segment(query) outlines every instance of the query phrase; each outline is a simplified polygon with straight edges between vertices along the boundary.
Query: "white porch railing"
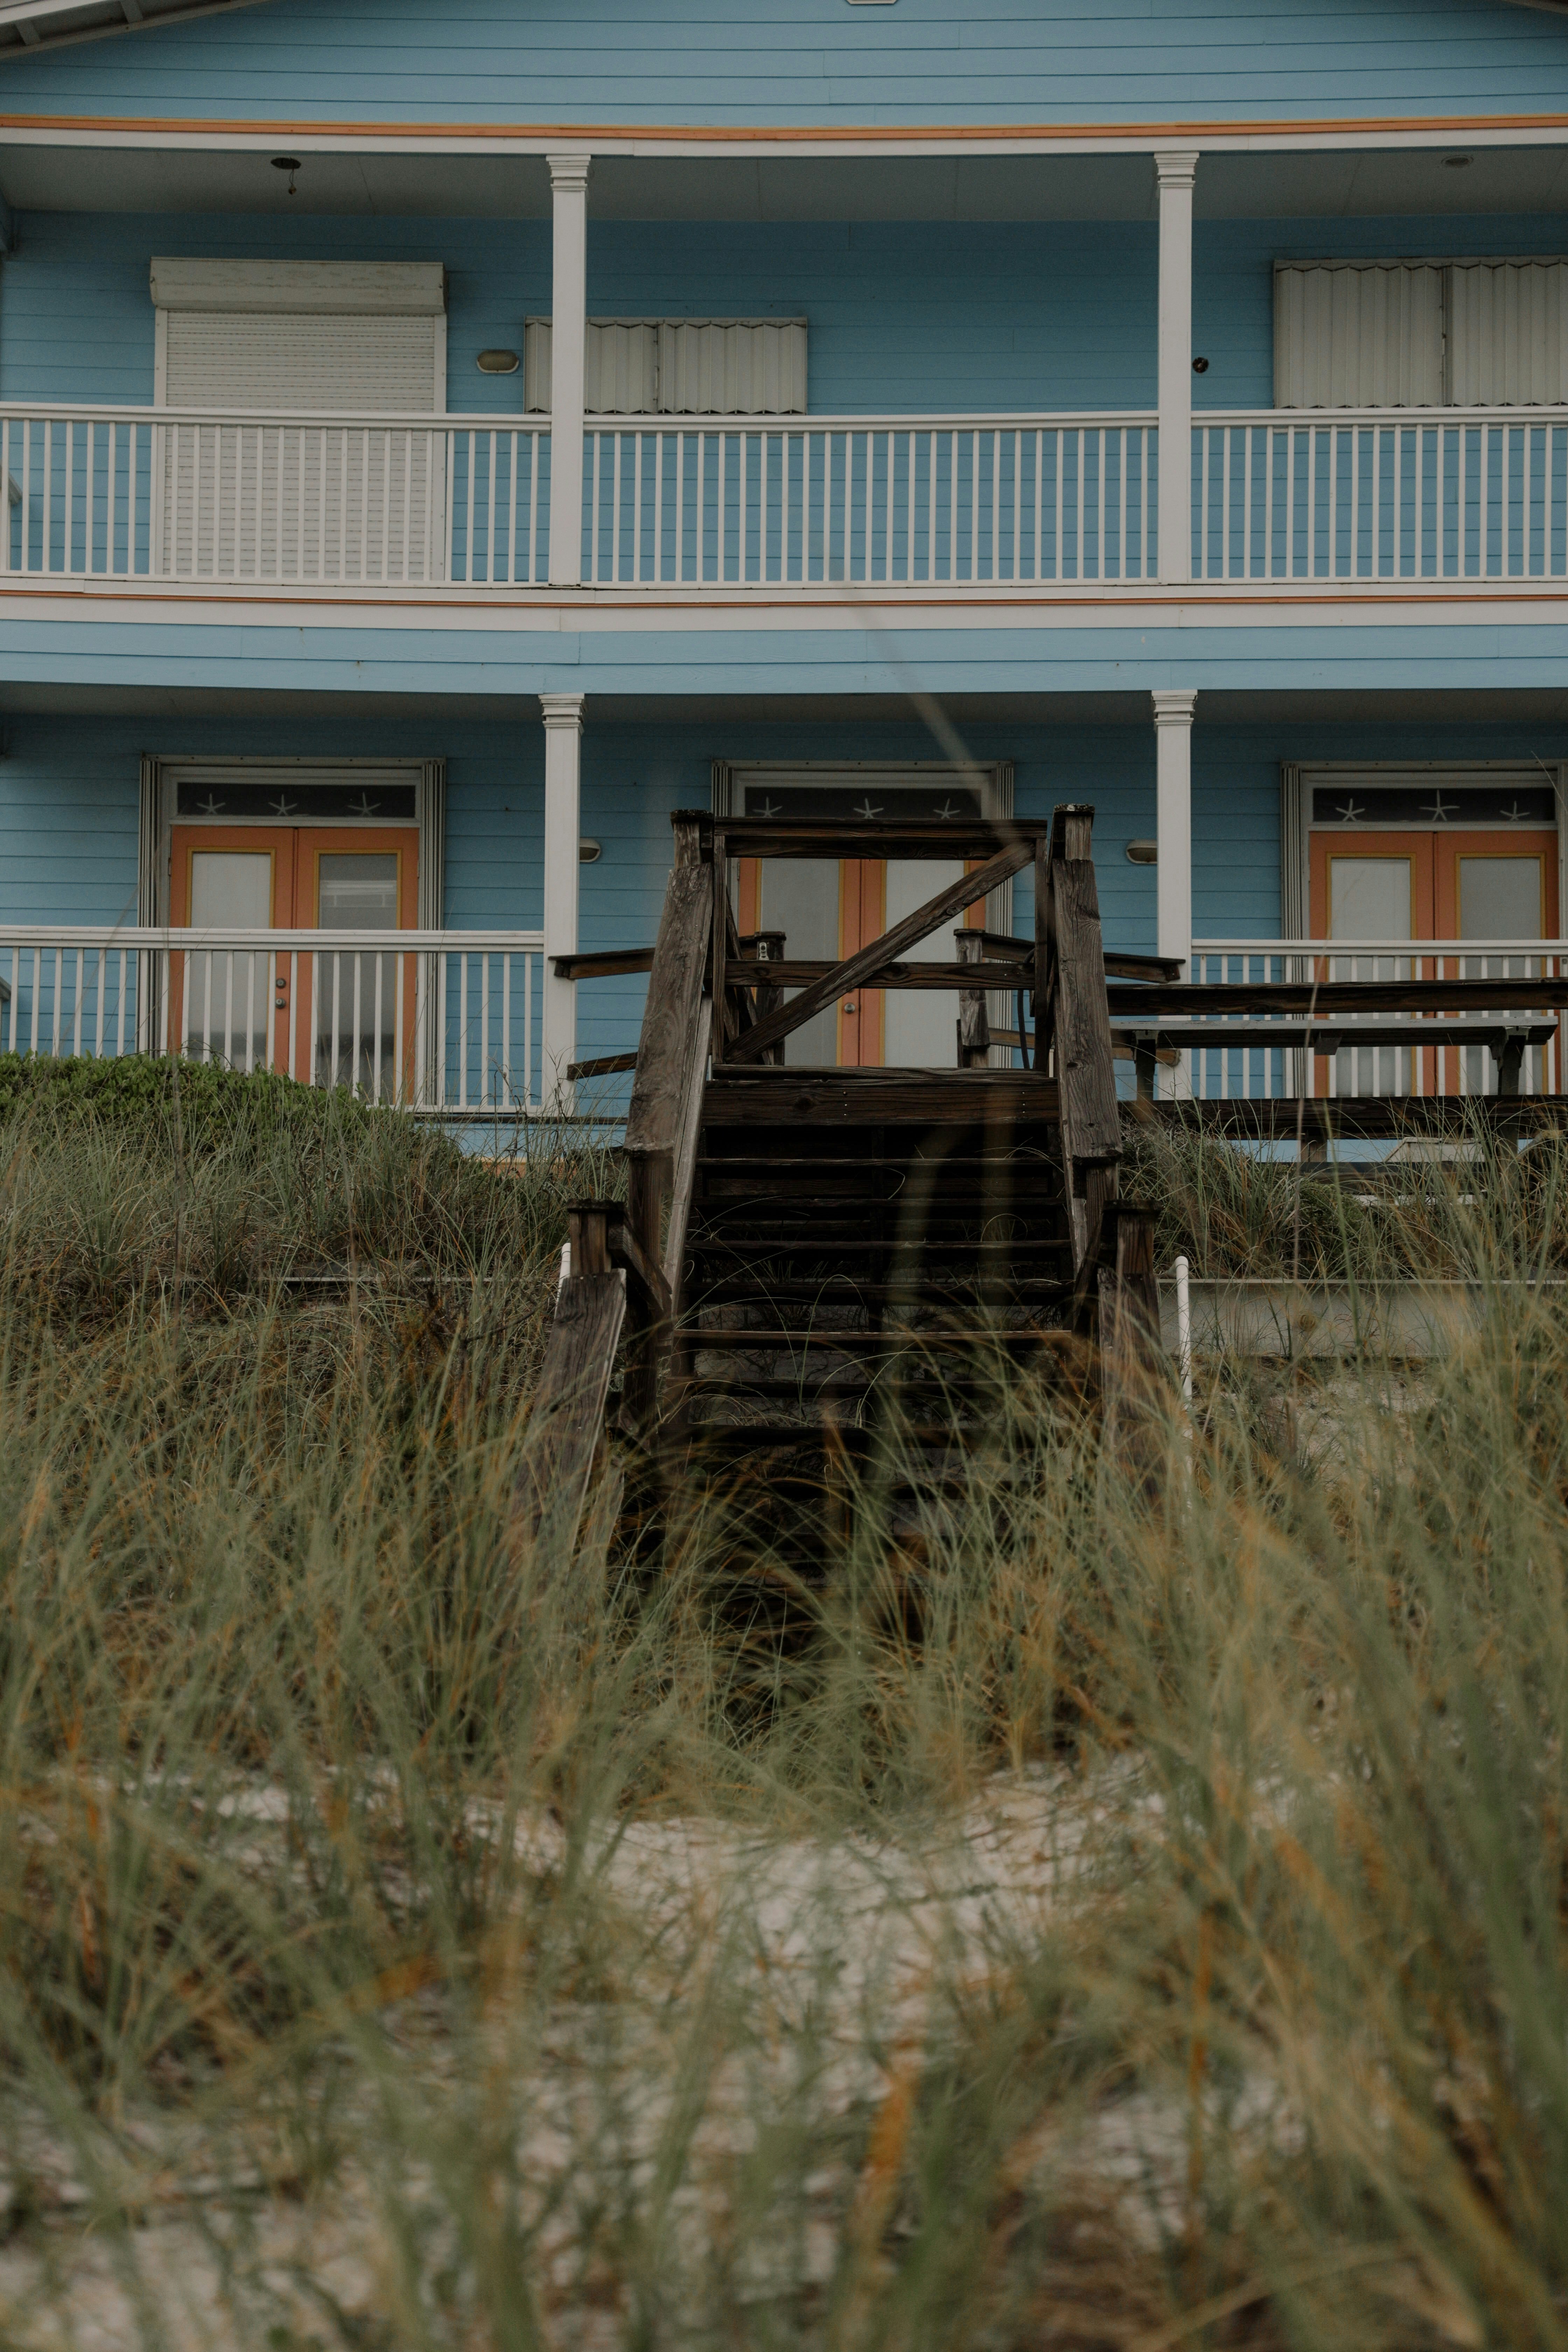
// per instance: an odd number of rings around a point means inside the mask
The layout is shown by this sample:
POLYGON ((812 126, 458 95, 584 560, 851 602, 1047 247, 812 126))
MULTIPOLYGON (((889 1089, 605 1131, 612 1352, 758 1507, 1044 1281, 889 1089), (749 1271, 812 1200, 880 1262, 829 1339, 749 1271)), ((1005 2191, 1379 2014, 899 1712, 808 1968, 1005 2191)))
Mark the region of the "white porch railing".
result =
POLYGON ((628 418, 590 426, 585 437, 585 580, 619 585, 977 584, 1152 579, 1156 565, 1157 437, 1152 415, 1110 416, 700 418, 628 418))
POLYGON ((1194 421, 1193 577, 1198 581, 1395 581, 1415 583, 1545 579, 1568 577, 1568 409, 1268 413, 1206 415, 1194 421))
POLYGON ((168 410, 7 406, 0 407, 0 479, 7 484, 6 527, 0 534, 0 572, 47 580, 357 587, 513 586, 547 578, 550 467, 548 421, 472 417, 206 415, 168 410))
MULTIPOLYGON (((1157 578, 1158 433, 1151 413, 1006 416, 636 417, 590 421, 584 438, 582 578, 616 588, 879 586, 973 588, 1015 584, 1143 583, 1157 578)), ((549 578, 551 432, 546 417, 248 415, 8 403, 0 406, 0 479, 6 485, 0 575, 90 583, 458 590, 544 585, 549 578)), ((1568 579, 1568 409, 1205 413, 1193 423, 1193 576, 1198 583, 1477 583, 1568 579)))
POLYGON ((368 1101, 458 1117, 507 1118, 538 1110, 541 1102, 543 939, 542 933, 421 931, 216 931, 0 926, 0 1051, 54 1055, 177 1052, 241 1070, 277 1069, 313 1087, 348 1086, 368 1101))
MULTIPOLYGON (((1478 979, 1559 980, 1568 977, 1568 939, 1534 942, 1477 940, 1330 942, 1330 940, 1194 940, 1189 975, 1194 983, 1312 983, 1478 979)), ((1335 1096, 1473 1095, 1497 1092, 1497 1062, 1485 1044, 1457 1045, 1342 1046, 1331 1058, 1313 1053, 1308 1066, 1301 1049, 1279 1046, 1196 1047, 1184 1055, 1178 1090, 1202 1099, 1255 1098, 1318 1092, 1335 1096)), ((1557 1094, 1563 1088, 1562 1029, 1549 1043, 1526 1048, 1520 1083, 1525 1092, 1557 1094)), ((1520 1009, 1529 1006, 1528 987, 1521 990, 1520 1009)))

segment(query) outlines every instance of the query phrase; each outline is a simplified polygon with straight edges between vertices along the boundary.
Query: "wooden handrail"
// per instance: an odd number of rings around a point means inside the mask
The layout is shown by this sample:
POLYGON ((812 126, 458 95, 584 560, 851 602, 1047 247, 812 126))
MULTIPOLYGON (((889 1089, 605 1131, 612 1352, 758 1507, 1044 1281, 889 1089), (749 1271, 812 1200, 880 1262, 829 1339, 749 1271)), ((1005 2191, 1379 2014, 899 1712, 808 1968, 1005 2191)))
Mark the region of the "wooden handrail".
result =
POLYGON ((536 1542, 547 1538, 552 1559, 565 1565, 574 1549, 603 1430, 609 1387, 624 1328, 630 1342, 625 1388, 626 1418, 635 1431, 651 1426, 658 1404, 659 1372, 679 1300, 712 1009, 704 992, 711 916, 710 825, 705 816, 676 815, 674 862, 655 949, 626 1131, 629 1196, 625 1203, 581 1202, 570 1213, 570 1251, 529 1426, 517 1505, 520 1518, 536 1542))
POLYGON ((715 1005, 706 992, 713 919, 713 825, 705 813, 678 812, 672 817, 674 858, 653 958, 625 1138, 628 1173, 626 1231, 647 1265, 660 1271, 668 1305, 664 1316, 650 1313, 646 1298, 633 1300, 632 1344, 625 1387, 626 1418, 634 1428, 645 1431, 654 1423, 672 1320, 679 1311, 703 1091, 714 1033, 715 1005))

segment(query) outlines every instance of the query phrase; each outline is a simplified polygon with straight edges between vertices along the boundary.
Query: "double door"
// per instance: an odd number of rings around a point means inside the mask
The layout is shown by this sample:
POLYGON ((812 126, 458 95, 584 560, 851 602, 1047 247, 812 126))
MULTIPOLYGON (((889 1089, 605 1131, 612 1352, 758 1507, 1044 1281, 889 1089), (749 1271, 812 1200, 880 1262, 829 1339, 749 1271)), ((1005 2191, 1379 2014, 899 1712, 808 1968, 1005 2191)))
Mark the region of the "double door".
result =
MULTIPOLYGON (((1312 834, 1310 850, 1311 936, 1347 943, 1347 955, 1333 960, 1335 979, 1535 978, 1544 967, 1529 945, 1558 935, 1558 835, 1551 829, 1452 830, 1442 828, 1312 834), (1477 941, 1474 954, 1422 955, 1421 941, 1477 941), (1355 952, 1357 941, 1393 948, 1408 941, 1411 954, 1355 952)), ((1342 1051, 1334 1063, 1315 1055, 1315 1091, 1344 1094, 1482 1092, 1494 1083, 1485 1045, 1443 1048, 1362 1048, 1342 1051)), ((1531 1091, 1541 1088, 1547 1048, 1531 1048, 1523 1082, 1531 1091)))
MULTIPOLYGON (((737 899, 742 933, 768 929, 784 933, 788 961, 842 961, 868 945, 964 872, 965 861, 843 859, 742 859, 737 899)), ((789 1034, 785 1055, 791 1066, 952 1067, 957 1062, 958 992, 859 989, 789 1034)), ((920 961, 952 961, 954 953, 951 922, 909 953, 920 961)), ((963 919, 968 929, 984 928, 984 904, 970 908, 963 919)))
POLYGON ((186 1055, 247 1070, 268 1066, 316 1085, 346 1084, 384 1101, 407 1091, 415 1063, 416 957, 355 948, 355 934, 414 929, 417 920, 417 828, 180 824, 173 828, 170 917, 174 928, 205 931, 324 931, 334 935, 331 944, 296 951, 284 945, 186 950, 170 958, 170 1033, 186 1055))

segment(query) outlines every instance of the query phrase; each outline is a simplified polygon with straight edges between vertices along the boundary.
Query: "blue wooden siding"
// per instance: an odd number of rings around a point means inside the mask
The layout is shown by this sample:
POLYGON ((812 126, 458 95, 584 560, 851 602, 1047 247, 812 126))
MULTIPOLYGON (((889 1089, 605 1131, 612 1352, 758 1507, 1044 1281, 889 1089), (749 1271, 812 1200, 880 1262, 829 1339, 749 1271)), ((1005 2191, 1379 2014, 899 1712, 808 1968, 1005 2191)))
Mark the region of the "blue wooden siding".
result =
POLYGON ((16 58, 0 68, 0 105, 104 114, 562 123, 867 124, 1111 121, 1545 110, 1568 103, 1568 28, 1549 15, 1492 0, 900 0, 895 9, 849 10, 841 0, 777 0, 764 11, 736 0, 273 0, 237 14, 16 58))
MULTIPOLYGON (((810 320, 809 399, 815 413, 1144 407, 1155 401, 1157 252, 1152 226, 1116 224, 593 224, 589 242, 590 309, 606 315, 805 315, 810 320)), ((493 344, 519 348, 525 316, 550 308, 550 235, 545 223, 376 221, 29 214, 19 219, 17 248, 0 269, 0 397, 137 404, 152 399, 154 331, 147 273, 153 253, 444 261, 448 270, 448 403, 457 410, 512 414, 521 405, 521 379, 481 375, 477 353, 493 344)), ((1194 258, 1194 349, 1212 362, 1194 389, 1201 407, 1267 406, 1272 402, 1273 262, 1304 256, 1568 252, 1568 215, 1198 223, 1194 258)))
MULTIPOLYGON (((806 315, 810 320, 809 395, 819 412, 1152 404, 1155 391, 1156 239, 1144 225, 723 225, 594 223, 589 232, 590 310, 607 315, 806 315)), ((550 309, 550 228, 543 223, 374 221, 29 214, 19 218, 16 250, 0 270, 0 397, 142 403, 153 397, 153 323, 147 273, 153 253, 321 259, 443 260, 448 270, 448 402, 454 409, 514 414, 521 405, 521 379, 481 375, 476 356, 489 345, 520 348, 525 316, 550 309)))

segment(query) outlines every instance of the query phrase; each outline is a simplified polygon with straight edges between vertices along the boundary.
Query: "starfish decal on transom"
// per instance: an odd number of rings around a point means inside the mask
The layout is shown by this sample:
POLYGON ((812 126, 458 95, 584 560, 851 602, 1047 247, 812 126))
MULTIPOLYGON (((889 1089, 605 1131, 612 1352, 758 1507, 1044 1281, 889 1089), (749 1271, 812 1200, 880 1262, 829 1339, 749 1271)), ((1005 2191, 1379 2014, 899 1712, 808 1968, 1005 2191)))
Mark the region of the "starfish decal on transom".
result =
POLYGON ((270 804, 272 814, 284 817, 290 816, 298 812, 298 804, 288 802, 286 796, 280 795, 277 803, 270 804))
POLYGON ((933 814, 939 820, 949 821, 954 818, 961 813, 957 805, 949 798, 934 810, 933 814))
POLYGON ((1531 814, 1530 811, 1520 806, 1516 799, 1510 806, 1502 812, 1505 822, 1511 824, 1529 821, 1531 814))
POLYGON ((219 816, 225 804, 213 794, 209 793, 207 800, 198 805, 198 813, 212 817, 219 816))
POLYGON ((359 803, 349 804, 349 814, 367 818, 374 814, 379 807, 379 803, 374 803, 369 801, 367 793, 362 793, 359 803))
POLYGON ((753 814, 764 819, 770 819, 781 814, 780 806, 767 798, 758 803, 753 814))
POLYGON ((1346 803, 1337 809, 1336 814, 1341 821, 1349 824, 1357 823, 1366 813, 1364 805, 1356 803, 1352 796, 1346 803))
POLYGON ((1445 803, 1440 792, 1436 795, 1434 803, 1423 812, 1433 823, 1442 823, 1458 811, 1458 803, 1445 803))
POLYGON ((867 820, 876 819, 882 812, 882 804, 872 804, 868 794, 865 800, 854 809, 852 813, 867 820))

